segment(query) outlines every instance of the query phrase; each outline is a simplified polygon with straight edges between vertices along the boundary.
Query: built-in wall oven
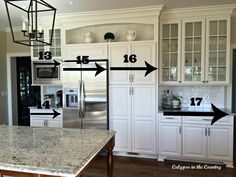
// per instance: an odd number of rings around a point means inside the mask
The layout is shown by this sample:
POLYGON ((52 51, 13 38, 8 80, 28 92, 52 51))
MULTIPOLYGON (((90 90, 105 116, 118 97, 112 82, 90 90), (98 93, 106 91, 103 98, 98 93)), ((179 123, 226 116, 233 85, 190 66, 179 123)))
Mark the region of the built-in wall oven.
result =
POLYGON ((33 68, 32 77, 33 77, 32 80, 33 84, 60 84, 61 82, 60 69, 60 65, 55 66, 54 61, 32 61, 32 70, 33 68))

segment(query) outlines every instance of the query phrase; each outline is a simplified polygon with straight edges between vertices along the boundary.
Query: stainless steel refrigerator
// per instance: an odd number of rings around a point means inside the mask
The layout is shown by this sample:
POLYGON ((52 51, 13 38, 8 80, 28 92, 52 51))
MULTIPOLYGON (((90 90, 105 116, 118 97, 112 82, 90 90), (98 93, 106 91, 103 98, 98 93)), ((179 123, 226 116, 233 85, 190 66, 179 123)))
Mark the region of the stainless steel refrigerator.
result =
MULTIPOLYGON (((108 119, 108 99, 108 71, 106 70, 99 74, 95 77, 95 71, 63 71, 62 75, 63 89, 63 127, 66 128, 104 129, 108 129, 108 119)), ((63 62, 63 68, 96 68, 95 62, 104 68, 108 68, 108 60, 90 60, 89 64, 79 64, 67 62, 63 62)))

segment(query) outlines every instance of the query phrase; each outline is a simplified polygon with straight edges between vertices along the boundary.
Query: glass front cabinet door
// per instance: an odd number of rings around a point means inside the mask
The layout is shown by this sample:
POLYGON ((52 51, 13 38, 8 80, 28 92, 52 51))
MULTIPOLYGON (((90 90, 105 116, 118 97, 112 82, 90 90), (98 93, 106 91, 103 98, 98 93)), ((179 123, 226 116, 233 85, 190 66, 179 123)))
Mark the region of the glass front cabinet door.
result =
POLYGON ((204 62, 205 40, 205 20, 203 19, 197 19, 193 21, 184 20, 182 24, 182 32, 183 30, 182 37, 182 69, 183 73, 182 78, 183 83, 200 83, 204 82, 204 62))
MULTIPOLYGON (((36 46, 33 46, 31 49, 31 55, 32 59, 39 59, 39 52, 43 52, 50 51, 52 54, 53 59, 60 59, 61 57, 61 30, 59 29, 54 29, 54 31, 52 41, 52 45, 50 46, 37 46, 37 42, 35 42, 36 46)), ((44 29, 44 34, 42 38, 43 39, 50 39, 52 32, 51 28, 50 30, 44 29)))
POLYGON ((229 18, 225 18, 221 17, 222 18, 217 18, 213 19, 211 18, 206 20, 206 35, 207 33, 206 40, 206 73, 205 75, 207 84, 208 83, 215 83, 219 84, 220 83, 225 84, 229 83, 229 74, 230 66, 229 61, 230 41, 229 36, 230 33, 229 18))
POLYGON ((168 22, 169 23, 166 22, 161 24, 161 41, 160 50, 161 54, 160 69, 161 69, 160 76, 161 83, 175 84, 179 82, 180 82, 180 31, 181 33, 180 26, 180 22, 172 22, 174 23, 168 22))

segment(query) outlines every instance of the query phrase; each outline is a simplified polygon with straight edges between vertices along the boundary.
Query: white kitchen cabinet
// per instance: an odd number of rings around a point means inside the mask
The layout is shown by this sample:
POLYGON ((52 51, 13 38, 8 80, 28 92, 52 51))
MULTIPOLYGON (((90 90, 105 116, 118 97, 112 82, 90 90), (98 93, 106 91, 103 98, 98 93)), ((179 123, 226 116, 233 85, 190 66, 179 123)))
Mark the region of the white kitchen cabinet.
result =
POLYGON ((233 158, 233 117, 231 116, 224 117, 213 125, 209 125, 213 117, 194 117, 189 116, 183 118, 183 156, 193 158, 202 158, 216 160, 220 160, 225 161, 232 162, 233 158))
POLYGON ((105 44, 77 44, 75 45, 68 45, 63 48, 63 60, 77 60, 77 56, 89 56, 89 59, 107 59, 108 56, 107 51, 107 45, 105 44))
POLYGON ((229 83, 230 67, 230 17, 228 16, 220 16, 216 17, 210 17, 206 19, 206 71, 205 82, 210 83, 216 84, 220 84, 229 83))
POLYGON ((120 151, 131 152, 131 130, 130 132, 131 126, 131 111, 130 107, 131 103, 130 88, 125 85, 122 85, 118 86, 110 86, 109 89, 109 105, 110 129, 116 130, 116 137, 115 142, 116 140, 116 145, 114 149, 116 151, 120 151))
MULTIPOLYGON (((52 59, 61 59, 62 54, 61 53, 61 29, 58 28, 54 29, 52 44, 51 46, 35 46, 31 47, 31 58, 34 60, 38 60, 39 58, 39 52, 43 52, 50 51, 52 54, 52 59)), ((45 28, 43 31, 44 33, 42 40, 47 39, 45 40, 49 42, 50 37, 51 39, 51 31, 53 30, 45 28)), ((34 44, 37 44, 39 42, 34 42, 34 44)))
POLYGON ((182 81, 183 83, 187 83, 191 82, 191 84, 194 83, 201 83, 204 79, 204 68, 205 46, 205 19, 203 18, 194 18, 194 21, 192 18, 188 20, 187 19, 182 21, 182 48, 183 46, 182 53, 183 60, 182 67, 182 74, 183 72, 182 81))
POLYGON ((161 35, 160 44, 161 42, 160 49, 160 82, 161 84, 165 83, 169 83, 176 84, 181 80, 180 70, 181 70, 180 64, 181 58, 180 59, 181 53, 181 21, 179 20, 163 20, 161 21, 160 30, 160 37, 161 35))
POLYGON ((231 161, 233 158, 233 129, 232 127, 224 126, 208 126, 208 140, 207 157, 208 159, 221 160, 231 161))
POLYGON ((188 124, 184 124, 183 127, 183 157, 203 158, 206 158, 207 136, 207 130, 205 126, 200 125, 188 124))
POLYGON ((49 113, 53 113, 53 110, 51 109, 35 109, 31 108, 30 110, 30 126, 37 127, 49 127, 62 128, 62 110, 60 109, 56 109, 54 110, 61 114, 57 116, 58 117, 53 118, 53 115, 32 115, 31 113, 45 113, 45 114, 49 113))
POLYGON ((140 153, 145 154, 155 154, 155 98, 155 86, 150 85, 136 85, 132 86, 122 85, 110 85, 110 129, 113 129, 117 132, 116 137, 116 142, 115 151, 130 152, 140 153))
MULTIPOLYGON (((131 65, 131 63, 124 63, 124 55, 129 55, 131 52, 131 45, 127 43, 123 44, 111 44, 108 46, 109 50, 109 63, 110 67, 130 67, 131 65)), ((129 84, 131 81, 130 71, 110 71, 110 84, 129 84)))
MULTIPOLYGON (((156 54, 155 43, 153 42, 126 42, 122 43, 110 44, 109 43, 108 48, 110 66, 113 67, 146 67, 145 62, 145 61, 149 63, 151 65, 155 67, 156 59, 156 54), (125 58, 124 59, 124 55, 128 55, 129 56, 133 54, 136 55, 137 60, 138 61, 134 63, 128 62, 124 62, 125 58)), ((155 72, 151 73, 145 77, 144 78, 145 74, 146 71, 111 71, 110 74, 110 84, 131 84, 129 83, 138 84, 155 84, 155 72)))
POLYGON ((45 119, 44 117, 38 118, 32 117, 31 120, 31 126, 34 127, 51 127, 58 128, 62 128, 62 121, 61 119, 53 120, 45 119))
POLYGON ((159 155, 172 156, 181 156, 181 123, 165 123, 161 122, 160 124, 159 122, 159 144, 158 142, 159 148, 159 155))
POLYGON ((132 112, 132 151, 138 153, 151 154, 155 154, 155 98, 155 86, 143 85, 134 85, 132 88, 132 104, 131 108, 132 112))
MULTIPOLYGON (((161 19, 161 27, 160 66, 160 84, 175 85, 183 84, 188 85, 192 84, 225 85, 229 83, 230 73, 230 15, 221 15, 213 14, 215 15, 208 16, 196 15, 199 17, 185 17, 180 15, 178 18, 168 18, 168 15, 165 15, 165 18, 161 19)), ((179 15, 177 12, 176 15, 179 15)))

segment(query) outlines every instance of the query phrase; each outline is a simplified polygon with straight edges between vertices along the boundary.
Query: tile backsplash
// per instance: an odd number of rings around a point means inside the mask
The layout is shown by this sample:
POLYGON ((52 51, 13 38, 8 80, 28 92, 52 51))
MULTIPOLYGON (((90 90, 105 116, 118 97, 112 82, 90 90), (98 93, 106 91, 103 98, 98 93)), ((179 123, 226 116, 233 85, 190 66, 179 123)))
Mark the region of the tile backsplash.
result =
POLYGON ((198 97, 203 98, 200 106, 195 106, 198 107, 211 107, 211 103, 212 103, 218 107, 220 108, 224 108, 225 106, 225 87, 200 87, 192 86, 194 87, 189 86, 179 87, 162 86, 160 87, 159 88, 159 106, 163 105, 162 104, 162 95, 164 94, 164 90, 168 90, 174 94, 175 95, 180 96, 183 98, 182 101, 182 107, 192 107, 190 99, 194 97, 194 98, 198 97))

